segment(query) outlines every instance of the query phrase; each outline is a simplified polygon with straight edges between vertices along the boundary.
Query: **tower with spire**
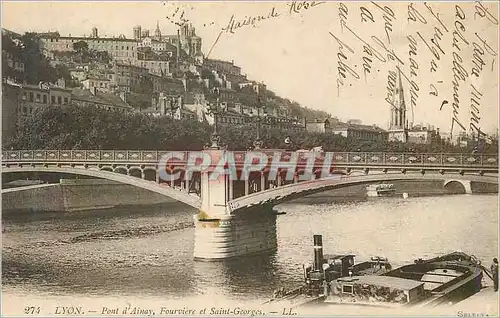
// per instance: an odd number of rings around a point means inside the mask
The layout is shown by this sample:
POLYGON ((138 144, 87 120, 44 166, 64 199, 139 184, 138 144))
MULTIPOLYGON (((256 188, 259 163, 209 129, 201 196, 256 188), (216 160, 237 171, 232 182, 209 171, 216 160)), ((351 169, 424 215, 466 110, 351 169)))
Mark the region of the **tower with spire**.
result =
POLYGON ((407 142, 408 138, 408 127, 406 117, 406 106, 404 96, 404 92, 402 83, 401 72, 399 67, 397 71, 397 75, 396 84, 394 89, 393 96, 392 105, 390 105, 390 115, 389 138, 390 141, 398 141, 407 142))
POLYGON ((159 26, 159 22, 157 19, 157 24, 156 29, 154 33, 154 36, 156 40, 161 41, 161 31, 159 26))

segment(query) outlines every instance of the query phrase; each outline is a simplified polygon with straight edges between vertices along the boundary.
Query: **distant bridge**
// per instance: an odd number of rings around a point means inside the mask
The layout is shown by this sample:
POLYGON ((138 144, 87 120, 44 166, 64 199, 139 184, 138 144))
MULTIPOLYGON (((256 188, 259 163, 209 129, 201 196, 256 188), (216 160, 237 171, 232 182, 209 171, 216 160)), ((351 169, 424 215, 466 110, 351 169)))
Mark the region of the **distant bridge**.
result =
MULTIPOLYGON (((272 239, 265 239, 267 233, 255 234, 255 226, 259 224, 261 230, 271 231, 266 224, 260 224, 270 214, 263 215, 257 212, 286 201, 326 190, 355 185, 400 180, 442 180, 444 185, 451 182, 460 182, 467 193, 471 193, 471 182, 498 184, 498 156, 494 154, 380 153, 351 152, 331 153, 317 153, 310 180, 301 180, 301 176, 307 168, 307 153, 262 150, 268 157, 269 162, 277 156, 281 163, 275 180, 269 177, 269 166, 251 174, 249 180, 231 180, 228 175, 223 174, 213 180, 209 177, 213 172, 214 167, 194 174, 190 180, 163 181, 160 177, 160 169, 185 173, 188 152, 183 152, 184 159, 160 163, 161 158, 170 152, 160 151, 55 150, 20 150, 2 152, 2 174, 26 172, 42 172, 75 174, 107 179, 136 186, 168 196, 200 210, 200 214, 196 216, 197 232, 195 255, 201 258, 225 258, 270 249, 274 244, 272 239), (213 234, 236 230, 241 238, 228 241, 227 234, 213 234), (323 178, 320 172, 324 170, 325 163, 332 176, 323 178), (289 169, 293 169, 293 180, 286 180, 285 175, 289 169), (258 215, 259 220, 243 221, 250 214, 258 215), (285 163, 297 157, 298 165, 285 163), (248 210, 257 213, 239 213, 248 210), (228 246, 221 250, 221 245, 228 246)), ((221 156, 229 153, 234 155, 236 169, 241 172, 247 152, 232 152, 215 149, 203 150, 217 163, 221 156)))

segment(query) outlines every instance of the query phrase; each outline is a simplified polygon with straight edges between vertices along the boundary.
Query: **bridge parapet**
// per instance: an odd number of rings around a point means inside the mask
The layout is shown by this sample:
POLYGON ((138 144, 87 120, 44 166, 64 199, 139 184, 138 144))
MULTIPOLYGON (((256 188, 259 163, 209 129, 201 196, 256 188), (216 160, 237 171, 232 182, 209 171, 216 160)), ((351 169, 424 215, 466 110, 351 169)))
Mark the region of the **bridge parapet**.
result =
MULTIPOLYGON (((466 168, 482 168, 498 170, 498 155, 494 154, 435 153, 408 153, 356 152, 316 152, 315 166, 325 164, 327 160, 332 166, 347 167, 421 167, 466 168)), ((2 152, 2 164, 59 162, 68 163, 106 163, 117 164, 122 163, 157 164, 162 157, 172 152, 166 151, 128 150, 11 150, 2 152)), ((259 151, 267 155, 269 164, 276 156, 282 163, 296 158, 298 166, 306 166, 311 152, 298 152, 267 150, 259 151)), ((234 156, 236 166, 240 167, 245 163, 245 159, 250 152, 242 151, 226 151, 234 156)), ((173 166, 183 166, 187 164, 189 151, 176 152, 183 155, 183 159, 169 162, 173 166)))

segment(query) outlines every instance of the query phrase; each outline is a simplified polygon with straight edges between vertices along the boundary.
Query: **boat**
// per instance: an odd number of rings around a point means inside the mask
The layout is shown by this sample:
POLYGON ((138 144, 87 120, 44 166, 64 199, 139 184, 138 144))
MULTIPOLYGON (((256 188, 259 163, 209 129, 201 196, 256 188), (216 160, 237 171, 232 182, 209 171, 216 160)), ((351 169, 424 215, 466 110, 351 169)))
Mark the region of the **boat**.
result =
POLYGON ((366 187, 368 197, 379 197, 392 196, 395 194, 396 190, 393 184, 373 184, 366 187))
POLYGON ((304 297, 328 304, 345 305, 358 305, 380 307, 433 307, 443 304, 453 304, 469 297, 480 291, 482 287, 483 272, 484 268, 476 258, 460 252, 455 252, 427 260, 418 259, 411 264, 392 269, 386 258, 376 257, 367 262, 354 264, 352 255, 347 255, 332 257, 322 255, 322 240, 321 235, 314 235, 314 242, 315 254, 313 267, 304 266, 304 285, 294 290, 295 294, 285 292, 274 297, 275 302, 292 296, 297 298, 300 293, 304 297))
POLYGON ((288 291, 281 289, 274 292, 273 298, 265 302, 264 304, 280 301, 281 302, 285 301, 289 304, 298 306, 313 303, 323 302, 326 296, 322 293, 324 281, 331 281, 343 277, 355 275, 361 276, 364 275, 379 275, 389 271, 393 268, 386 257, 374 256, 367 261, 356 263, 354 254, 327 254, 323 255, 322 244, 322 235, 314 235, 315 256, 314 260, 314 264, 303 264, 303 270, 304 284, 288 291))

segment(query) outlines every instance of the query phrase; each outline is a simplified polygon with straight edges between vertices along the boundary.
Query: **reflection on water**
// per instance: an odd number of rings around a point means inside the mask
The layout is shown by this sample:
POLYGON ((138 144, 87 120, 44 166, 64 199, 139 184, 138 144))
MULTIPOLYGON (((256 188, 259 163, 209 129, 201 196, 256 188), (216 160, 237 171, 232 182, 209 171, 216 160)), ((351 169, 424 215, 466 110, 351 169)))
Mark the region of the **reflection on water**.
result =
POLYGON ((7 231, 3 236, 3 292, 7 294, 24 293, 91 296, 100 295, 128 295, 140 297, 167 297, 175 299, 196 295, 219 296, 242 300, 263 300, 268 298, 277 287, 297 285, 302 279, 302 263, 312 261, 312 234, 322 234, 326 253, 355 253, 360 261, 375 254, 388 257, 391 262, 399 264, 456 250, 474 254, 487 263, 496 255, 498 236, 497 197, 484 195, 470 196, 432 197, 403 199, 390 198, 356 202, 309 204, 286 204, 276 208, 287 213, 277 219, 278 252, 268 255, 254 256, 226 262, 202 262, 193 260, 194 230, 192 226, 192 215, 196 212, 181 205, 65 213, 35 214, 7 216, 5 220, 7 231))

